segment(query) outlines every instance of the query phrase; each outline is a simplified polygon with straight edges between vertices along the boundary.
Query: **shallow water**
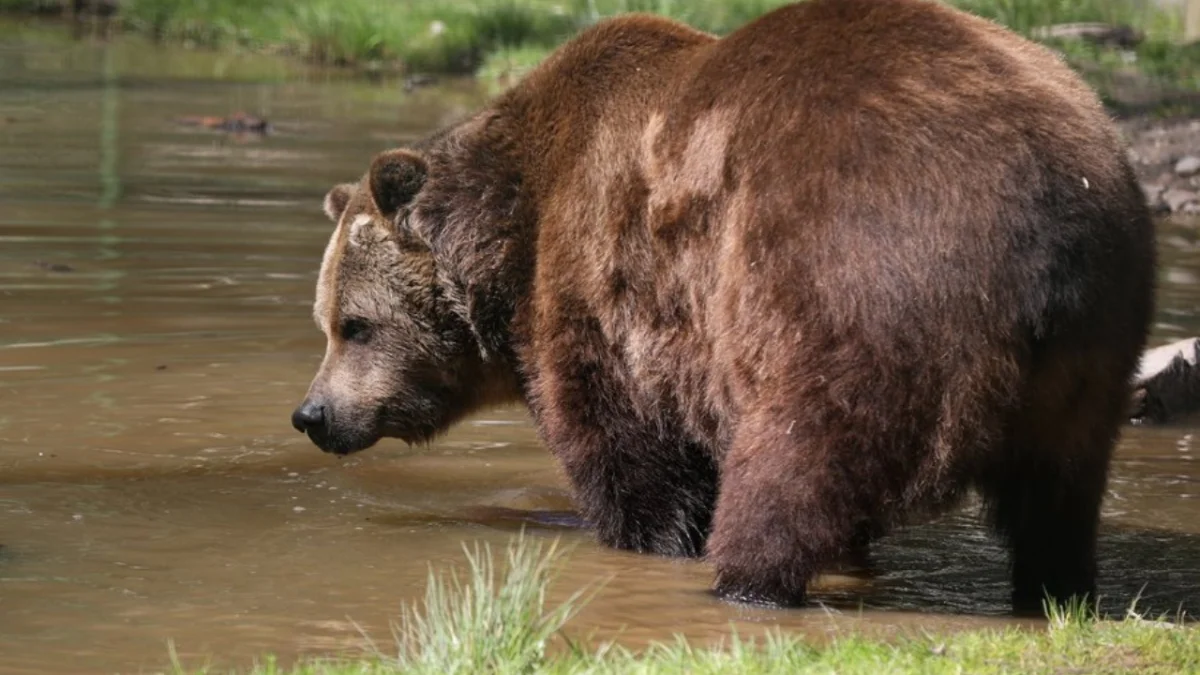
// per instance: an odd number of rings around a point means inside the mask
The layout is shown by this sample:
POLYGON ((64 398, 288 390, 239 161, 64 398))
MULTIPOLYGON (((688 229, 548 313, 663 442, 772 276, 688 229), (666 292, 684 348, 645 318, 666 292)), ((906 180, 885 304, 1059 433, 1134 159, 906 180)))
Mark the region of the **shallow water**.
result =
MULTIPOLYGON (((421 594, 428 568, 461 564, 463 543, 502 546, 525 523, 538 538, 560 537, 573 548, 551 600, 601 580, 606 586, 571 626, 578 636, 592 629, 635 645, 680 634, 705 639, 781 626, 817 637, 848 629, 884 634, 924 628, 965 628, 1009 623, 1004 557, 970 510, 887 538, 875 550, 875 575, 826 576, 814 596, 825 606, 787 612, 737 608, 711 599, 707 566, 609 551, 555 518, 571 506, 563 483, 521 409, 493 411, 472 420, 426 450, 391 442, 348 460, 323 455, 289 427, 288 416, 307 386, 324 346, 308 315, 317 266, 331 227, 318 206, 329 185, 358 176, 372 153, 428 130, 478 103, 482 93, 467 84, 404 95, 397 83, 355 81, 269 59, 150 49, 131 40, 107 48, 0 23, 0 565, 0 673, 127 672, 163 668, 171 640, 186 663, 246 666, 259 654, 295 655, 364 647, 359 628, 384 644, 401 604, 421 594), (178 125, 178 116, 227 114, 242 109, 271 118, 279 132, 266 138, 238 138, 178 125)), ((1116 458, 1100 546, 1104 602, 1119 610, 1141 593, 1140 606, 1157 612, 1200 611, 1200 440, 1193 425, 1127 429, 1116 458)), ((1163 285, 1154 343, 1200 333, 1200 246, 1192 229, 1163 227, 1163 285)))

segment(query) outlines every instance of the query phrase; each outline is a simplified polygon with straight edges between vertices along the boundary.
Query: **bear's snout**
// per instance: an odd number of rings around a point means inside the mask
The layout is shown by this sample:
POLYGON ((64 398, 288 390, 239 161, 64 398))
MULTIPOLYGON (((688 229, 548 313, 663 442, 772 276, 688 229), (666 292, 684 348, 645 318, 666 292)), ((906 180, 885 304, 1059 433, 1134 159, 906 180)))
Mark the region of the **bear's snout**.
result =
POLYGON ((294 410, 291 417, 293 427, 302 433, 306 434, 313 443, 324 452, 339 455, 345 455, 360 451, 374 444, 379 438, 371 426, 358 424, 354 415, 339 415, 329 399, 317 397, 308 397, 294 410))
POLYGON ((302 433, 310 433, 323 430, 326 423, 326 407, 319 402, 311 399, 307 399, 293 411, 291 419, 292 424, 296 430, 302 433))

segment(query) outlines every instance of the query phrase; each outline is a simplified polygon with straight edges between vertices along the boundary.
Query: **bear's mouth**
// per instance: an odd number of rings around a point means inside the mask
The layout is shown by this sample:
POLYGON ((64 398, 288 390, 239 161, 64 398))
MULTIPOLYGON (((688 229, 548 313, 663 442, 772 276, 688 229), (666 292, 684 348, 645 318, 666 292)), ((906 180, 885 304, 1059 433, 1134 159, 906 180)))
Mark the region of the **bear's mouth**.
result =
POLYGON ((345 456, 366 450, 378 442, 380 436, 357 433, 336 433, 327 428, 310 429, 306 432, 309 439, 323 452, 340 456, 345 456))
POLYGON ((427 444, 438 435, 439 429, 430 425, 426 427, 414 426, 399 427, 392 425, 379 425, 370 430, 349 429, 328 425, 307 430, 306 434, 312 443, 325 453, 343 456, 357 453, 369 449, 385 438, 397 439, 410 446, 427 444))
POLYGON ((439 430, 435 428, 415 428, 393 429, 389 428, 384 430, 380 437, 385 438, 391 438, 399 440, 410 446, 419 446, 428 444, 438 435, 439 430))

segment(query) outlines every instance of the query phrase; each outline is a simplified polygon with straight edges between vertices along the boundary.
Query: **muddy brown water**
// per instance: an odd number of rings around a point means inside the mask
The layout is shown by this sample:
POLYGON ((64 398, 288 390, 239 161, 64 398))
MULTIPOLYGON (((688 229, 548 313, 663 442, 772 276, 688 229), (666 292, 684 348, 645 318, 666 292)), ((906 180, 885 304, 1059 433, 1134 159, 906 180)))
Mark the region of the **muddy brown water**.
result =
MULTIPOLYGON (((709 567, 605 550, 560 516, 571 508, 565 486, 522 409, 503 409, 476 416, 427 449, 390 442, 347 460, 322 455, 287 422, 320 359, 323 343, 309 316, 318 260, 331 229, 318 207, 328 186, 358 175, 372 153, 423 133, 480 101, 484 93, 465 83, 404 95, 397 83, 357 81, 268 59, 151 49, 128 39, 109 47, 63 40, 59 32, 0 25, 0 673, 152 671, 166 666, 170 641, 187 663, 246 667, 264 653, 283 657, 363 648, 361 629, 384 645, 402 604, 421 594, 428 569, 461 565, 463 543, 502 546, 523 526, 536 539, 561 538, 571 549, 550 601, 602 580, 604 588, 570 626, 577 636, 592 630, 635 646, 681 634, 702 641, 778 627, 817 638, 852 629, 886 636, 910 630, 971 628, 1009 623, 1004 556, 970 509, 899 533, 876 546, 874 574, 828 575, 819 582, 811 610, 774 611, 725 605, 708 596, 709 567), (271 118, 279 132, 266 138, 237 138, 174 124, 178 116, 227 114, 242 109, 271 118)), ((1103 602, 1117 612, 1141 594, 1140 606, 1153 612, 1200 611, 1200 442, 1195 425, 1127 429, 1117 452, 1100 545, 1103 602)), ((1192 229, 1164 225, 1162 289, 1154 343, 1200 333, 1200 244, 1192 229)))

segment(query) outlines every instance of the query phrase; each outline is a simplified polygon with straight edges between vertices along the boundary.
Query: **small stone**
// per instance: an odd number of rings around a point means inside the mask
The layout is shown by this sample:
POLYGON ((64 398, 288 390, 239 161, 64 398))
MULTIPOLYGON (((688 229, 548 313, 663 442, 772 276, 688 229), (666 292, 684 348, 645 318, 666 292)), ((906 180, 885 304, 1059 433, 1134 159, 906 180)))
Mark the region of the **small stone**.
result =
POLYGON ((1161 196, 1162 200, 1172 212, 1177 213, 1182 212, 1190 204, 1197 201, 1198 195, 1194 192, 1182 189, 1172 188, 1163 192, 1161 196))
POLYGON ((33 262, 33 265, 49 272, 64 273, 69 273, 75 271, 73 267, 64 263, 47 262, 47 261, 38 260, 33 262))
POLYGON ((1195 247, 1192 242, 1178 235, 1171 235, 1165 238, 1164 243, 1173 248, 1184 251, 1189 251, 1194 249, 1195 247))
POLYGON ((1175 164, 1174 169, 1175 174, 1184 177, 1190 177, 1200 172, 1200 157, 1190 155, 1182 158, 1175 164))
POLYGON ((1159 201, 1161 196, 1164 191, 1164 187, 1161 185, 1153 183, 1142 183, 1141 187, 1147 202, 1152 205, 1156 205, 1159 201))

